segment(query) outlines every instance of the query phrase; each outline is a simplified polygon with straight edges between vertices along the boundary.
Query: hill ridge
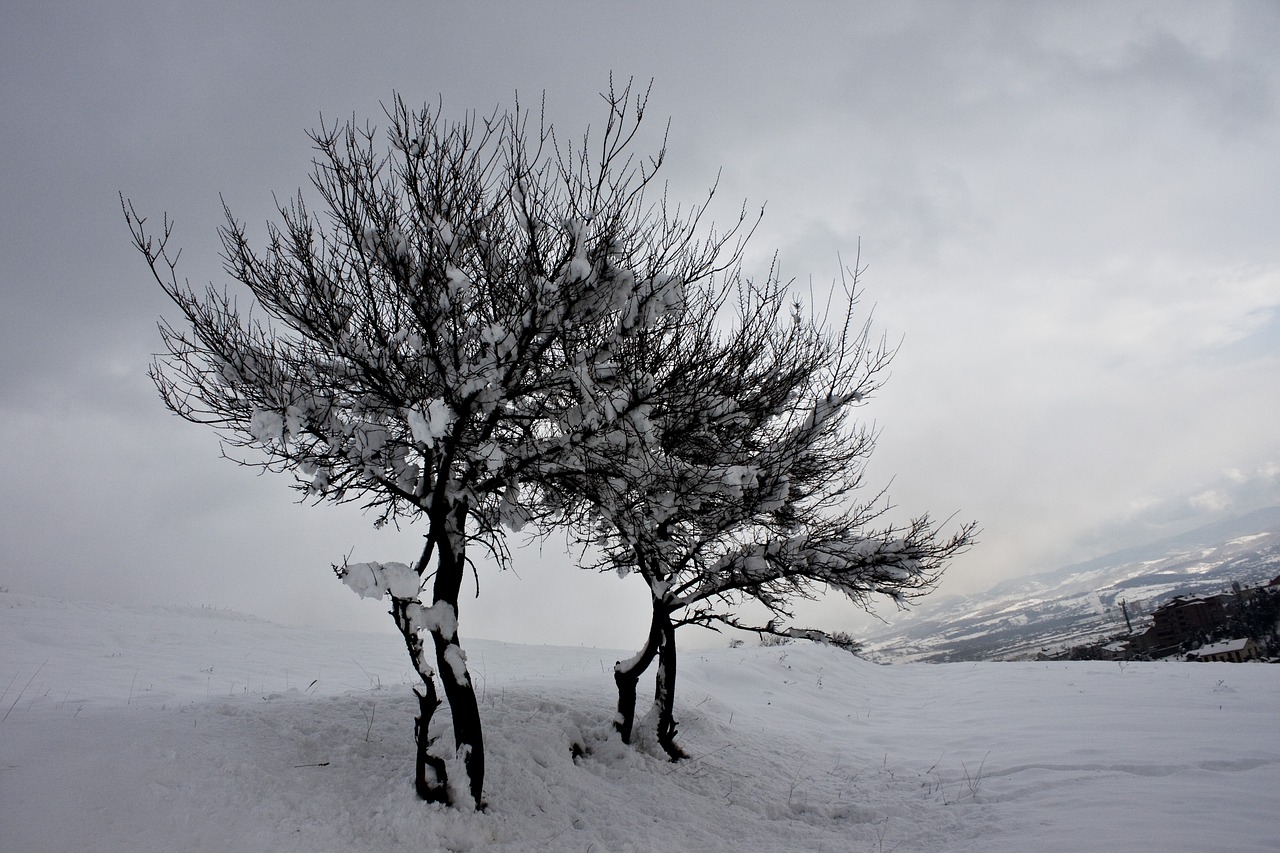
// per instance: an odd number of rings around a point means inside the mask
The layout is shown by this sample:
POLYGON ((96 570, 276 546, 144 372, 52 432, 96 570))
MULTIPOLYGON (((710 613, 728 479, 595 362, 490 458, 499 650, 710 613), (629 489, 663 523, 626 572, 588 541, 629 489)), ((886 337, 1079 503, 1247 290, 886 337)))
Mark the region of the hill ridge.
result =
POLYGON ((866 653, 874 659, 933 661, 1022 659, 1123 631, 1130 625, 1137 631, 1147 610, 1176 594, 1210 594, 1228 588, 1232 582, 1253 586, 1280 574, 1280 509, 1278 505, 1227 518, 1175 535, 1027 577, 1003 581, 983 591, 924 604, 893 627, 866 640, 866 653), (1130 621, 1127 625, 1120 601, 1125 602, 1130 621))

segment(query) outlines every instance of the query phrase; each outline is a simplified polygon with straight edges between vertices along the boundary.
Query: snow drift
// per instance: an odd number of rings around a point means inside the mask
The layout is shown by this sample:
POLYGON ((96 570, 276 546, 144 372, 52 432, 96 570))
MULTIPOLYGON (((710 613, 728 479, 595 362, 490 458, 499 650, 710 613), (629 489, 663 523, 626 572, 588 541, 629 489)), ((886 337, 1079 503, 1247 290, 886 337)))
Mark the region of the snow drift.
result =
POLYGON ((837 649, 806 644, 686 653, 676 710, 690 760, 671 765, 654 745, 626 748, 612 731, 613 663, 631 652, 468 642, 490 751, 489 810, 481 814, 423 804, 411 788, 414 702, 407 659, 398 636, 290 629, 223 611, 68 602, 2 592, 0 615, 0 849, 7 851, 288 851, 645 850, 774 851, 1275 850, 1275 792, 1280 789, 1280 749, 1274 738, 1280 667, 1252 664, 1000 663, 876 666, 837 649))

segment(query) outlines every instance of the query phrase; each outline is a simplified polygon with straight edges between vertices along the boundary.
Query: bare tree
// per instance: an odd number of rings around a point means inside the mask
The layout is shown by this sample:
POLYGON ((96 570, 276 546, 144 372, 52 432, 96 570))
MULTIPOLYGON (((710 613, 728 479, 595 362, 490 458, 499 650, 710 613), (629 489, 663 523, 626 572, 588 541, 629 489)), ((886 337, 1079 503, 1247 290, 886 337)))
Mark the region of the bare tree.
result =
POLYGON ((702 207, 675 211, 651 191, 666 149, 646 158, 632 153, 648 95, 609 87, 604 132, 566 146, 543 120, 522 109, 447 123, 438 108, 409 109, 398 96, 387 109, 389 147, 380 146, 376 129, 350 121, 311 132, 317 153, 309 180, 324 212, 312 214, 301 192, 279 210, 260 252, 228 208, 220 234, 226 271, 237 287, 194 289, 178 276, 167 216, 158 234, 121 198, 133 240, 182 316, 160 324, 167 353, 157 358, 151 373, 165 404, 184 419, 215 428, 228 458, 256 469, 292 473, 303 500, 356 503, 376 515, 376 524, 423 524, 426 544, 413 561, 334 566, 340 578, 363 596, 389 597, 393 618, 420 679, 415 789, 426 801, 450 800, 449 760, 461 762, 471 802, 483 806, 484 746, 477 702, 458 632, 460 591, 476 545, 507 563, 503 531, 538 515, 546 480, 558 482, 636 431, 657 389, 644 381, 616 382, 613 356, 638 338, 671 339, 689 301, 715 302, 713 282, 738 262, 745 216, 718 235, 701 224, 702 207), (452 756, 434 755, 428 728, 440 701, 437 677, 450 707, 455 746, 452 756))
POLYGON ((568 500, 580 500, 574 520, 581 536, 603 546, 597 568, 640 573, 650 590, 651 625, 641 652, 614 668, 618 692, 617 728, 626 742, 632 739, 638 678, 657 660, 654 713, 657 741, 674 760, 684 756, 676 741, 674 694, 677 660, 674 630, 682 625, 727 626, 769 634, 829 640, 824 632, 790 626, 793 602, 836 590, 865 608, 877 593, 904 603, 934 586, 946 560, 972 542, 972 524, 946 537, 926 515, 904 526, 876 526, 886 507, 881 494, 855 501, 875 439, 873 430, 852 420, 853 413, 877 388, 893 354, 883 341, 872 339, 869 323, 855 324, 856 264, 843 311, 832 325, 785 304, 785 291, 772 273, 761 285, 737 279, 739 298, 730 324, 716 323, 717 305, 691 305, 674 341, 651 335, 628 342, 622 368, 653 381, 657 389, 643 429, 633 434, 626 452, 594 459, 580 469, 586 478, 565 491, 568 500), (768 618, 754 624, 742 620, 742 604, 758 603, 768 618))

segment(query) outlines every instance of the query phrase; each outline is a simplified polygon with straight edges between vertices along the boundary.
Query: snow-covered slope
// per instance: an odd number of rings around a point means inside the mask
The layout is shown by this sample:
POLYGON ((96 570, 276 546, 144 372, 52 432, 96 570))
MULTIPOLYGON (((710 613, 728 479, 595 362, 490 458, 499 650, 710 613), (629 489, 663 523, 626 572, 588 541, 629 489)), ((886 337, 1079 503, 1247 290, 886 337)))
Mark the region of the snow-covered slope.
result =
POLYGON ((683 743, 694 758, 676 766, 610 737, 612 651, 470 642, 489 750, 488 812, 471 813, 421 804, 410 787, 413 711, 402 650, 391 636, 289 629, 219 611, 138 608, 0 595, 0 851, 376 851, 501 850, 891 851, 1275 850, 1275 792, 1280 789, 1280 749, 1274 738, 1280 667, 1252 664, 1000 663, 878 666, 833 649, 802 645, 700 652, 682 658, 677 708, 683 743), (574 761, 573 743, 587 745, 591 754, 574 761))
POLYGON ((1213 594, 1229 589, 1234 581, 1246 586, 1264 583, 1280 573, 1280 506, 1195 529, 1188 533, 1035 576, 999 584, 986 591, 958 597, 933 596, 913 610, 895 617, 893 627, 868 638, 865 649, 874 659, 908 661, 1012 660, 1032 658, 1041 650, 1054 651, 1127 630, 1120 602, 1125 601, 1134 630, 1141 630, 1145 613, 1174 594, 1213 594))

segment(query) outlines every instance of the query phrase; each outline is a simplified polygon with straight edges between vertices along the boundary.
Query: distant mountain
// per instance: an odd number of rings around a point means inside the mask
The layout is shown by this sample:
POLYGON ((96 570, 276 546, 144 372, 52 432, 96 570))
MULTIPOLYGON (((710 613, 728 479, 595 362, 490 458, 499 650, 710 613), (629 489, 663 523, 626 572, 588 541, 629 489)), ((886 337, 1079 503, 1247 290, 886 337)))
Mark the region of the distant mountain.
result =
POLYGON ((1027 578, 1003 582, 985 591, 924 604, 890 629, 865 641, 864 654, 873 659, 907 661, 1010 660, 1031 658, 1041 651, 1055 651, 1126 630, 1125 608, 1135 633, 1147 625, 1146 613, 1175 594, 1207 594, 1229 589, 1233 581, 1251 587, 1280 575, 1280 507, 1272 507, 1197 528, 1189 532, 1027 578))

